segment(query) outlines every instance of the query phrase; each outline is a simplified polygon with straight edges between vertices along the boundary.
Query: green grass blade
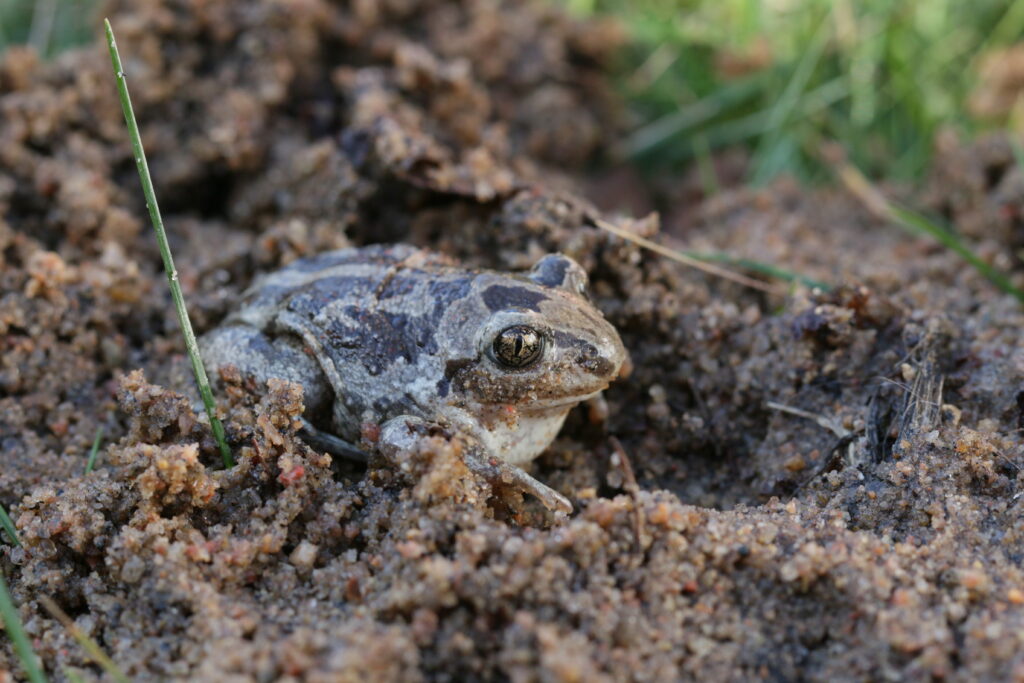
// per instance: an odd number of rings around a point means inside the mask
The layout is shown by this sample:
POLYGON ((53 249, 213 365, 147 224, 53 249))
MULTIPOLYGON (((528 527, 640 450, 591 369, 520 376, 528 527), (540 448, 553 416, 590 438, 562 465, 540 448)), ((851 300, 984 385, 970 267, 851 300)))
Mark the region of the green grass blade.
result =
POLYGON ((21 544, 17 534, 16 528, 12 520, 1 504, 0 506, 0 526, 6 533, 13 544, 20 547, 21 544))
POLYGON ((104 427, 101 425, 97 430, 90 452, 85 469, 85 474, 89 474, 94 469, 95 463, 104 431, 104 427))
POLYGON ((56 0, 36 0, 29 31, 29 43, 36 51, 39 56, 45 58, 49 53, 55 20, 58 8, 56 0))
POLYGON ((1024 174, 1024 148, 1016 138, 1010 137, 1010 145, 1018 171, 1024 174))
POLYGON ((8 48, 12 41, 9 39, 5 25, 4 17, 0 14, 0 55, 8 48))
POLYGON ((1008 5, 1000 20, 992 30, 986 40, 978 49, 978 54, 983 54, 990 48, 1010 43, 1018 39, 1024 29, 1024 0, 1015 0, 1008 5))
POLYGON ((717 195, 721 189, 707 136, 701 133, 695 136, 693 147, 698 169, 698 173, 703 191, 706 197, 711 197, 717 195))
POLYGON ((912 232, 928 235, 958 255, 1003 292, 1013 296, 1024 304, 1024 291, 1015 287, 1007 276, 982 259, 965 245, 955 233, 926 217, 907 208, 891 204, 891 212, 897 223, 912 232))
POLYGON ((882 219, 891 221, 909 233, 916 235, 924 235, 930 237, 955 253, 974 268, 997 288, 1024 303, 1024 292, 1013 285, 1007 276, 982 259, 968 248, 952 230, 912 210, 892 202, 873 186, 867 180, 856 168, 848 164, 840 168, 839 173, 840 178, 849 190, 864 204, 867 209, 882 219))
POLYGON ((33 651, 27 634, 22 624, 16 608, 13 602, 5 578, 0 571, 0 616, 27 678, 32 683, 46 683, 47 679, 42 670, 38 659, 33 651))
POLYGON ((802 284, 808 287, 822 290, 827 292, 834 288, 830 284, 775 265, 759 261, 733 256, 729 254, 718 252, 703 252, 685 251, 684 253, 700 261, 711 263, 722 263, 781 280, 793 284, 802 284))
POLYGON ((110 22, 105 19, 106 37, 123 111, 131 140, 134 155, 149 213, 159 246, 172 296, 197 385, 208 416, 212 431, 220 450, 225 468, 233 467, 234 463, 230 450, 226 442, 224 428, 216 414, 216 407, 189 318, 160 213, 141 139, 128 91, 125 75, 110 22))
POLYGON ((803 55, 796 65, 783 91, 770 111, 765 134, 755 153, 753 180, 754 184, 762 184, 781 171, 795 146, 791 137, 783 135, 783 128, 793 115, 808 89, 812 76, 822 57, 830 35, 830 23, 831 13, 827 13, 822 19, 803 55))
POLYGON ((59 621, 86 652, 92 660, 104 670, 116 683, 129 683, 129 679, 110 657, 106 654, 95 640, 90 637, 48 596, 39 596, 39 602, 55 619, 59 621))
POLYGON ((632 157, 639 156, 665 143, 669 139, 708 121, 713 119, 724 111, 755 94, 764 78, 760 74, 734 84, 725 85, 714 93, 698 101, 681 108, 650 123, 631 134, 624 144, 625 152, 632 157))
POLYGON ((64 673, 66 677, 70 683, 85 683, 84 679, 75 671, 67 668, 64 668, 64 673))
MULTIPOLYGON (((745 116, 708 127, 700 135, 704 138, 709 149, 713 150, 754 139, 765 134, 768 130, 771 109, 765 109, 745 116)), ((805 94, 793 121, 808 118, 824 110, 848 96, 848 91, 842 79, 836 78, 805 94)), ((669 157, 674 161, 685 161, 691 158, 696 147, 687 148, 679 146, 676 154, 669 157)))

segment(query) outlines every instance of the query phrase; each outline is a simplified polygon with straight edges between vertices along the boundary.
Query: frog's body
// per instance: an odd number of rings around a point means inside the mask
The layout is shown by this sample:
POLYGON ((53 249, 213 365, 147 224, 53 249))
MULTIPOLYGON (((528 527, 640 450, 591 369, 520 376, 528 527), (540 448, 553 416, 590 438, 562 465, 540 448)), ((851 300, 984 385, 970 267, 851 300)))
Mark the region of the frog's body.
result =
POLYGON ((363 425, 407 418, 443 425, 479 442, 485 453, 517 466, 530 461, 551 444, 571 407, 603 390, 617 374, 626 356, 618 334, 584 296, 585 274, 576 263, 561 255, 546 256, 527 274, 510 274, 460 268, 441 256, 405 245, 338 250, 298 261, 257 281, 246 295, 241 307, 202 341, 203 356, 214 367, 231 364, 261 380, 279 376, 303 384, 308 416, 330 413, 328 431, 349 442, 357 442, 363 425))

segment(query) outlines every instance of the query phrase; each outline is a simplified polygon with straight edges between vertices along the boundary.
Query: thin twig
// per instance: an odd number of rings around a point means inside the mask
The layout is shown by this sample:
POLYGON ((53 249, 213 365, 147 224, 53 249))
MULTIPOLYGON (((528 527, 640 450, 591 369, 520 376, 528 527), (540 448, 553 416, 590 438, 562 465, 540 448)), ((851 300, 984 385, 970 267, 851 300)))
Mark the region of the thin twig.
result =
POLYGON ((98 665, 118 683, 128 683, 129 679, 116 664, 89 635, 84 632, 50 597, 43 595, 38 597, 38 602, 46 609, 48 613, 61 623, 68 632, 81 646, 93 661, 98 665))
POLYGON ((684 253, 669 248, 623 229, 593 215, 592 220, 598 227, 626 240, 631 241, 658 254, 702 271, 737 283, 747 287, 774 294, 785 295, 787 291, 776 286, 731 271, 700 260, 684 253))
POLYGON ((944 380, 944 376, 936 370, 933 352, 929 353, 926 358, 916 364, 911 391, 905 394, 903 408, 901 412, 896 447, 900 448, 902 444, 911 442, 915 436, 931 430, 940 418, 944 380))
POLYGON ((782 295, 786 293, 782 288, 773 287, 767 283, 706 264, 721 263, 739 267, 793 284, 798 283, 818 290, 829 291, 833 288, 827 283, 775 265, 742 257, 738 257, 722 252, 699 252, 691 250, 674 250, 625 230, 596 216, 591 215, 587 217, 597 226, 621 237, 669 258, 717 276, 737 282, 742 285, 765 291, 782 295))
POLYGON ((769 408, 782 412, 805 418, 813 421, 823 428, 829 430, 839 438, 844 438, 849 436, 850 432, 837 422, 829 418, 780 403, 769 401, 764 404, 769 408))
POLYGON ((644 529, 644 518, 639 496, 640 488, 634 474, 629 457, 619 440, 614 436, 609 436, 609 441, 613 448, 612 465, 618 465, 624 479, 624 488, 633 500, 635 548, 639 555, 642 551, 642 536, 644 529))
POLYGON ((845 446, 847 450, 848 463, 854 460, 856 433, 846 429, 839 422, 821 415, 772 401, 767 401, 765 404, 768 408, 814 421, 819 426, 832 432, 838 440, 818 466, 814 468, 810 478, 797 485, 797 489, 808 483, 832 465, 836 453, 845 446))
POLYGON ((89 474, 93 470, 105 428, 101 425, 97 430, 90 452, 85 469, 85 474, 89 474))
POLYGON ((132 145, 134 156, 151 220, 157 238, 169 285, 195 378, 210 422, 211 429, 219 447, 225 468, 231 468, 235 464, 226 442, 224 428, 216 414, 216 407, 189 318, 160 213, 141 139, 128 91, 125 75, 110 22, 104 19, 107 41, 122 106, 132 145))
POLYGON ((27 634, 22 624, 16 608, 11 597, 4 575, 0 571, 0 616, 27 678, 32 683, 46 683, 47 679, 33 650, 27 634))
POLYGON ((903 391, 916 401, 930 406, 934 408, 941 408, 941 404, 929 400, 920 394, 916 384, 911 385, 888 378, 881 377, 882 383, 894 386, 903 391))

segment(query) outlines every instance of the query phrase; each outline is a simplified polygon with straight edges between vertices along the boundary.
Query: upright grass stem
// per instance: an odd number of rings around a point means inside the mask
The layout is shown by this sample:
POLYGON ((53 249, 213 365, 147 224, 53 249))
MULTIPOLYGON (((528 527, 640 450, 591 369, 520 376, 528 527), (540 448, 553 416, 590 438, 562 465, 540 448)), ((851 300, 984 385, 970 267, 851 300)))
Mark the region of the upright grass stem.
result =
POLYGON ((213 434, 219 447, 225 468, 232 468, 234 462, 226 441, 223 425, 217 416, 215 403, 189 318, 160 213, 141 139, 127 87, 125 75, 110 22, 106 18, 104 22, 108 46, 116 78, 123 111, 131 140, 134 156, 151 220, 156 235, 185 344, 201 397, 207 413, 213 434))
POLYGON ((7 584, 2 572, 0 572, 0 618, 3 622, 8 636, 11 640, 26 677, 32 683, 46 683, 47 679, 33 650, 10 594, 7 584))
POLYGON ((17 546, 21 546, 14 523, 2 505, 0 505, 0 526, 6 533, 13 544, 17 546))
POLYGON ((85 470, 85 474, 89 474, 94 468, 104 431, 102 424, 97 430, 88 458, 85 470))

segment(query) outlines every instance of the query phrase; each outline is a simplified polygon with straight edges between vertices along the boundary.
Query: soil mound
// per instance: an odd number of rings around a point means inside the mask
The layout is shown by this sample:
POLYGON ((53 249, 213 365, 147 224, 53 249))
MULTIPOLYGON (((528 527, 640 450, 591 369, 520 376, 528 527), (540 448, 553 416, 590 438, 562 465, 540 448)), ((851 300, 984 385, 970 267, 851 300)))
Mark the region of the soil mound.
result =
MULTIPOLYGON (((219 323, 256 275, 322 249, 379 242, 411 241, 479 266, 520 270, 551 250, 570 254, 590 272, 593 299, 622 333, 633 371, 607 391, 607 419, 578 409, 534 473, 573 500, 577 514, 555 520, 532 501, 496 496, 459 463, 456 445, 440 435, 398 463, 357 467, 316 453, 296 436, 302 389, 280 381, 261 388, 238 376, 221 377, 218 396, 239 465, 224 472, 204 419, 193 412, 194 392, 156 248, 148 227, 105 49, 98 44, 41 65, 30 52, 11 50, 0 64, 0 499, 18 523, 23 547, 0 546, 0 560, 36 649, 57 681, 68 667, 95 681, 101 677, 66 631, 39 608, 38 597, 52 596, 135 680, 847 680, 943 677, 962 680, 1024 678, 1024 531, 1021 499, 1024 356, 1021 308, 944 250, 881 225, 842 194, 779 182, 765 190, 735 189, 685 209, 691 243, 777 264, 840 286, 776 297, 710 278, 635 247, 595 227, 597 212, 582 195, 588 165, 614 137, 621 118, 603 71, 622 35, 613 25, 575 22, 550 9, 521 2, 402 0, 379 2, 113 2, 113 20, 193 322, 199 333, 219 323), (107 430, 97 471, 83 476, 86 454, 99 425, 107 430), (625 478, 609 436, 619 438, 636 471, 638 490, 625 478)), ((1003 141, 994 148, 949 146, 945 153, 974 161, 937 172, 927 201, 956 220, 981 253, 1009 269, 1023 240, 1016 217, 1024 200, 1003 141)), ((19 669, 7 640, 0 638, 0 681, 17 680, 19 669)), ((658 220, 605 217, 644 236, 657 233, 658 220)))

